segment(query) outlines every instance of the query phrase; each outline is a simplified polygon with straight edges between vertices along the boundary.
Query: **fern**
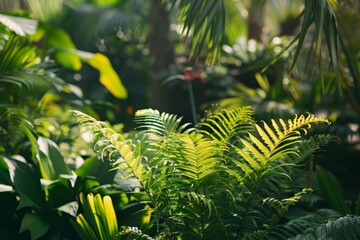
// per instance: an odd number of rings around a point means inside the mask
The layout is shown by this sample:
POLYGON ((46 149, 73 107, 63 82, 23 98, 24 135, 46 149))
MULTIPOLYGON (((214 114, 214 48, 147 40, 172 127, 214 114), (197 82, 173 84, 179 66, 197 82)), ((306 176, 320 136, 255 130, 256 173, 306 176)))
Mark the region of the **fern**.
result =
POLYGON ((238 239, 242 237, 250 239, 271 234, 272 230, 278 226, 281 217, 285 215, 291 206, 297 204, 308 190, 302 190, 303 183, 294 188, 290 180, 296 164, 302 164, 327 139, 318 141, 314 138, 304 141, 300 136, 307 133, 312 124, 328 123, 327 119, 317 118, 313 115, 297 116, 291 120, 272 120, 270 125, 264 122, 262 126, 256 124, 252 118, 253 111, 249 106, 232 110, 224 110, 207 117, 199 124, 199 128, 188 128, 188 124, 181 125, 181 119, 175 115, 163 113, 150 109, 141 110, 136 113, 135 120, 137 124, 137 134, 125 136, 117 133, 104 123, 96 120, 85 114, 73 111, 83 125, 91 128, 94 133, 95 147, 100 150, 104 160, 109 160, 115 169, 121 169, 122 173, 136 177, 152 202, 155 211, 153 216, 160 222, 164 222, 170 238, 195 239, 238 239))
POLYGON ((123 240, 153 240, 155 239, 151 237, 146 234, 145 234, 139 229, 135 227, 123 227, 119 234, 120 238, 118 239, 123 240))
POLYGON ((329 123, 325 118, 317 118, 313 115, 309 114, 306 118, 305 115, 297 116, 292 120, 288 120, 287 124, 283 119, 279 119, 279 124, 275 120, 271 120, 272 123, 271 128, 267 123, 263 122, 263 128, 256 124, 255 126, 257 131, 256 134, 249 133, 249 139, 242 138, 240 139, 243 145, 242 149, 238 147, 235 148, 237 152, 243 158, 235 159, 234 162, 245 174, 250 175, 254 173, 261 178, 262 175, 272 171, 275 169, 288 164, 286 162, 271 166, 269 165, 273 162, 284 158, 289 155, 295 155, 299 157, 295 144, 300 142, 301 134, 301 130, 305 135, 311 126, 311 124, 324 122, 329 123))
POLYGON ((156 110, 150 109, 143 109, 145 110, 140 110, 136 112, 135 118, 134 122, 138 125, 137 129, 148 133, 152 133, 160 136, 164 136, 171 133, 179 133, 183 132, 187 133, 192 131, 194 129, 185 129, 191 124, 187 123, 181 125, 182 117, 178 117, 174 114, 162 113, 156 110))
POLYGON ((251 107, 242 107, 232 110, 228 110, 224 109, 220 112, 212 115, 206 118, 200 125, 200 132, 211 139, 217 140, 227 144, 232 138, 243 134, 249 131, 253 130, 254 121, 251 116, 255 113, 251 107))
POLYGON ((333 222, 331 222, 317 228, 311 233, 304 235, 299 235, 293 238, 288 239, 295 240, 329 239, 358 240, 360 237, 360 216, 345 216, 337 219, 333 222))

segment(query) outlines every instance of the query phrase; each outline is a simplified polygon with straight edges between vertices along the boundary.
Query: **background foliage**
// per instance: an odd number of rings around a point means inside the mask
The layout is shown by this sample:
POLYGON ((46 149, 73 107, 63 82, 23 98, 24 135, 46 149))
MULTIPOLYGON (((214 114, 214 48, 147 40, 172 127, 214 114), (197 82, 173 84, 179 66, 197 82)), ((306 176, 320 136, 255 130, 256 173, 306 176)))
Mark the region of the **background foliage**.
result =
POLYGON ((359 2, 348 0, 260 0, 213 0, 199 1, 177 0, 2 0, 0 4, 0 192, 1 206, 0 233, 3 239, 77 239, 83 237, 82 230, 87 221, 98 239, 107 239, 106 234, 126 239, 147 239, 181 235, 185 239, 209 239, 216 236, 213 229, 232 238, 246 239, 327 238, 342 232, 349 225, 348 239, 356 239, 360 214, 359 139, 360 95, 359 88, 359 2), (268 152, 274 150, 272 145, 288 122, 279 119, 292 119, 308 112, 330 121, 331 125, 313 125, 306 137, 294 145, 299 156, 287 155, 284 146, 277 156, 291 165, 278 165, 268 159, 268 152), (89 128, 79 127, 71 110, 75 110, 109 130, 106 134, 117 133, 111 143, 94 138, 92 131, 102 129, 96 124, 89 128), (132 151, 139 159, 127 166, 112 161, 118 156, 129 157, 132 151), (93 201, 99 212, 112 212, 96 220, 86 212, 93 201), (269 161, 264 168, 257 169, 257 161, 264 161, 262 154, 269 161), (101 221, 111 221, 113 229, 102 228, 101 221), (108 201, 111 197, 112 208, 105 211, 101 206, 108 201), (150 172, 163 182, 151 182, 150 172), (275 172, 262 180, 261 172, 275 172), (164 188, 163 183, 179 187, 175 189, 164 188), (208 223, 201 228, 196 224, 202 220, 208 223), (226 198, 228 207, 217 201, 226 198), (194 173, 203 176, 194 182, 194 173), (232 119, 241 110, 240 119, 232 119), (144 159, 154 161, 149 166, 144 159), (168 159, 169 163, 161 163, 161 159, 168 159), (254 199, 254 205, 245 206, 254 199), (186 181, 179 180, 186 175, 186 181))

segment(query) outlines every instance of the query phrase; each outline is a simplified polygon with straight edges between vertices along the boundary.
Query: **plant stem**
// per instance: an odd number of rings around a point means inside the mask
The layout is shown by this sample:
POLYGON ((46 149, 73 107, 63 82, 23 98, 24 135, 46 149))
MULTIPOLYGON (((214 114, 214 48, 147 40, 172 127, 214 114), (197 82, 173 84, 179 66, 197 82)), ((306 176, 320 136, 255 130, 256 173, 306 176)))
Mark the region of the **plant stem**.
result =
POLYGON ((188 87, 190 100, 191 109, 193 120, 194 125, 197 125, 196 108, 194 96, 193 89, 191 83, 191 81, 186 82, 188 83, 188 87))

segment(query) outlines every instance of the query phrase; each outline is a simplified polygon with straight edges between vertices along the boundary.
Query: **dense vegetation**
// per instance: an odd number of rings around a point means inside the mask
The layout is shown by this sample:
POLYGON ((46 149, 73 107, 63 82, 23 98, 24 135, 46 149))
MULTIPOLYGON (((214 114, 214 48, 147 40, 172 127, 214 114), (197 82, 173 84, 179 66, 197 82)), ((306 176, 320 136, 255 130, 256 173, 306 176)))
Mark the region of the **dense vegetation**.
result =
POLYGON ((359 175, 360 61, 359 3, 351 0, 258 0, 206 0, 202 1, 182 0, 5 0, 0 3, 0 153, 0 239, 275 239, 360 239, 360 179, 359 175))

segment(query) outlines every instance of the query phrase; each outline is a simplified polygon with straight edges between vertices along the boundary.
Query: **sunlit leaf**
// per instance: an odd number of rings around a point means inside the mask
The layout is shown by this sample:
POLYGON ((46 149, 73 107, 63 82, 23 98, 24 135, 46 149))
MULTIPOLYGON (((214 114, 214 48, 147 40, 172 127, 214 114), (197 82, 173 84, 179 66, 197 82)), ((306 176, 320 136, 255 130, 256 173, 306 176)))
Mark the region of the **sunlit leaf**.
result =
POLYGON ((83 60, 93 67, 99 71, 100 75, 100 81, 111 93, 111 94, 120 99, 126 99, 128 95, 126 89, 121 80, 119 76, 113 68, 111 63, 108 58, 104 55, 100 53, 95 53, 89 58, 83 60))
POLYGON ((10 30, 14 32, 18 35, 22 36, 34 34, 36 31, 37 26, 37 22, 36 20, 20 17, 12 16, 1 14, 0 15, 0 22, 4 25, 10 30))
POLYGON ((64 30, 57 28, 51 28, 46 31, 46 35, 44 43, 46 47, 54 49, 55 53, 55 60, 62 66, 69 69, 76 71, 81 70, 82 64, 80 56, 70 50, 77 50, 75 45, 68 34, 64 30))

